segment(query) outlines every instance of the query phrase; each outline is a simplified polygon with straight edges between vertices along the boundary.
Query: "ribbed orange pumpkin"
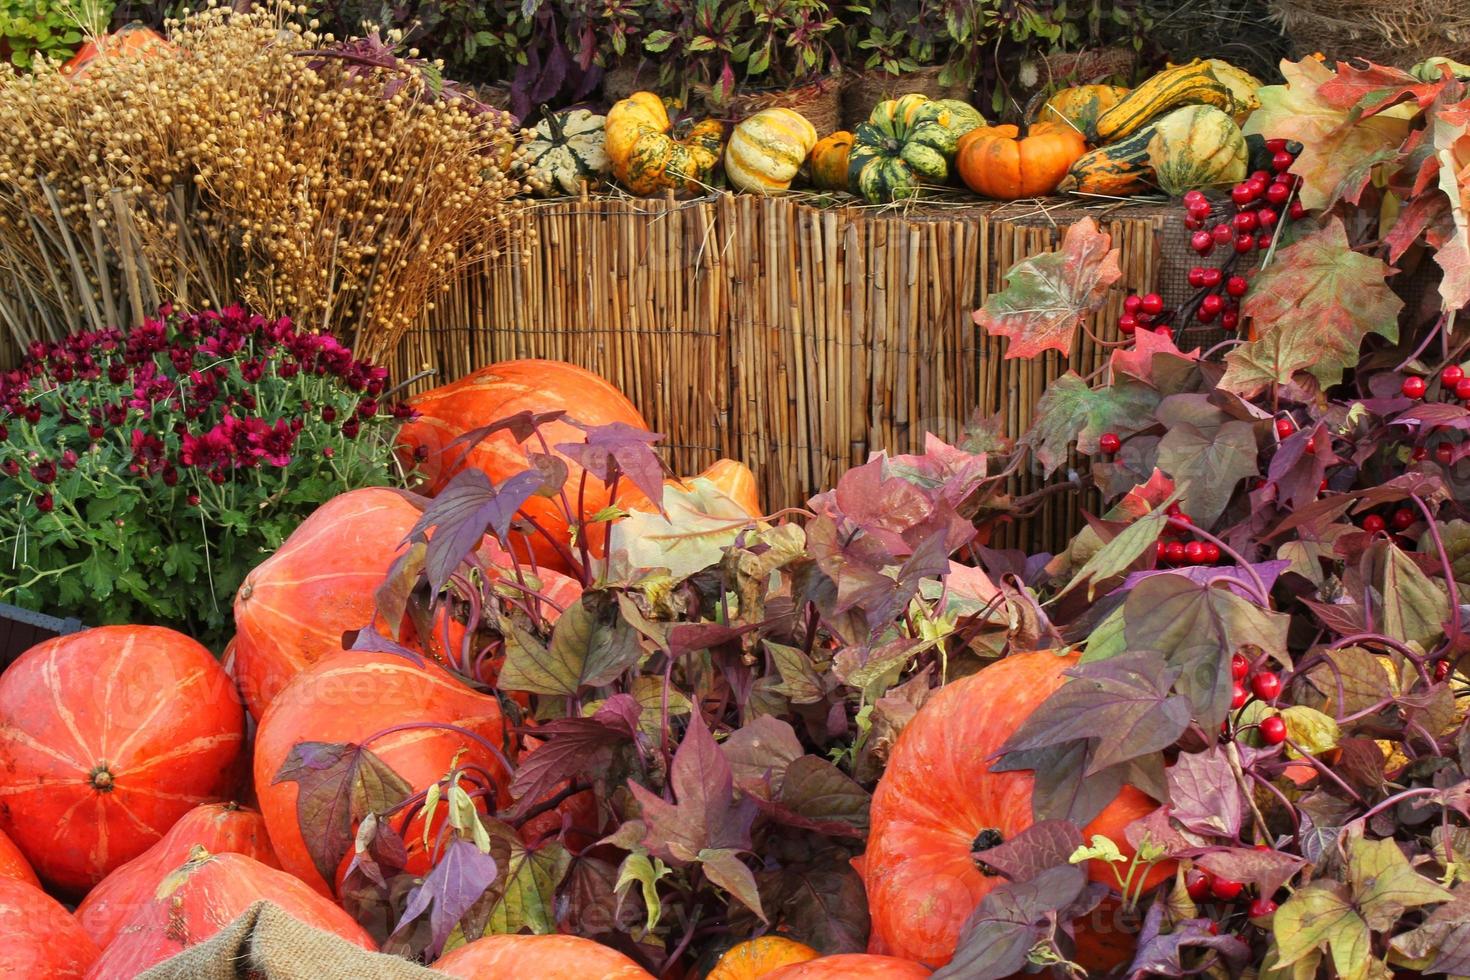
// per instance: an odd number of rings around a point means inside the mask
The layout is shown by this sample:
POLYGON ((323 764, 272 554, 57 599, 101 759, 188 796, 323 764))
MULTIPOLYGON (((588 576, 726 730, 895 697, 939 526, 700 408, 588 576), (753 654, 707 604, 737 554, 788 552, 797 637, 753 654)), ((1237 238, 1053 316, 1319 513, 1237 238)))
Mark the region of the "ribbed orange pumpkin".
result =
MULTIPOLYGON (((330 884, 314 865, 297 816, 298 782, 275 780, 295 745, 310 742, 363 745, 415 790, 422 790, 446 775, 457 752, 466 750, 460 761, 476 764, 508 781, 508 777, 496 756, 473 740, 443 729, 418 728, 372 737, 395 726, 433 723, 453 725, 474 732, 497 747, 505 746, 507 735, 498 700, 472 691, 432 663, 421 668, 395 655, 348 652, 328 657, 295 677, 276 698, 261 720, 255 746, 254 767, 255 787, 270 838, 282 867, 325 895, 338 885, 350 854, 346 857, 330 884)), ((423 847, 422 819, 415 817, 404 836, 410 856, 410 870, 425 873, 430 866, 423 847)))
POLYGON ((0 831, 0 877, 25 882, 40 887, 40 882, 34 870, 24 855, 8 835, 0 831))
POLYGON ((478 939, 447 954, 432 964, 434 970, 466 980, 507 977, 529 977, 541 980, 652 980, 652 975, 623 954, 589 939, 566 935, 494 935, 478 939))
POLYGON ((258 901, 269 901, 303 923, 338 936, 366 950, 377 950, 375 942, 344 910, 288 874, 239 853, 211 854, 202 847, 194 849, 185 863, 165 875, 148 902, 129 917, 88 975, 88 980, 131 980, 148 968, 209 939, 258 901))
MULTIPOLYGON (((424 457, 418 464, 429 494, 438 493, 456 473, 467 467, 479 467, 496 483, 529 468, 527 451, 542 453, 560 443, 581 442, 586 433, 564 421, 549 423, 540 429, 546 448, 535 435, 522 446, 508 430, 499 432, 467 450, 464 446, 448 447, 453 440, 464 433, 525 411, 540 413, 563 410, 579 422, 592 426, 620 422, 645 430, 648 425, 630 401, 611 384, 591 372, 571 364, 545 360, 515 360, 492 365, 454 383, 436 388, 412 400, 412 407, 421 415, 403 426, 398 437, 399 452, 406 465, 412 465, 416 454, 424 457)), ((564 545, 570 542, 570 530, 559 501, 537 496, 528 500, 522 511, 564 545)), ((558 551, 538 533, 527 538, 539 564, 565 572, 568 566, 558 551)), ((588 478, 582 509, 587 518, 601 511, 609 502, 607 488, 597 478, 588 478)), ((569 504, 575 509, 583 469, 569 460, 565 486, 569 504)))
POLYGON ((922 980, 930 976, 931 971, 916 962, 888 956, 868 954, 842 954, 811 960, 782 967, 764 975, 763 980, 922 980))
POLYGON ((37 980, 81 980, 98 957, 100 950, 65 908, 36 885, 7 878, 0 878, 0 976, 26 977, 37 980))
POLYGON ((182 815, 199 804, 233 796, 241 774, 245 718, 230 680, 207 649, 180 633, 156 626, 106 626, 52 639, 24 653, 0 678, 0 827, 13 838, 45 883, 66 893, 83 892, 117 867, 149 849, 182 815))
POLYGON ((75 917, 100 948, 106 948, 116 936, 122 924, 151 899, 160 883, 173 871, 185 863, 197 845, 212 854, 240 853, 273 868, 279 868, 262 816, 257 812, 232 803, 203 804, 187 813, 159 841, 140 856, 116 869, 91 890, 76 910, 75 917))
POLYGON ((971 190, 988 197, 1005 200, 1048 195, 1054 192, 1072 164, 1086 152, 1086 144, 1082 135, 1065 122, 1039 122, 1031 127, 1026 137, 1020 137, 1017 127, 1010 125, 977 128, 959 138, 957 168, 962 179, 971 190))
POLYGON ((809 946, 781 936, 768 935, 739 943, 723 954, 704 980, 760 980, 782 967, 817 959, 820 954, 809 946))
MULTIPOLYGON (((722 458, 695 476, 684 480, 670 478, 664 481, 666 487, 686 487, 688 479, 706 479, 743 509, 751 517, 759 517, 763 514, 755 474, 744 464, 735 460, 722 458)), ((637 487, 628 482, 620 484, 618 491, 618 503, 626 511, 657 512, 657 506, 637 487)))
MULTIPOLYGON (((872 920, 870 948, 937 967, 949 962, 955 952, 960 931, 971 911, 1004 878, 982 874, 973 856, 982 834, 994 844, 1010 839, 1031 825, 1034 776, 1030 771, 991 772, 992 757, 1028 716, 1067 680, 1062 674, 1079 659, 1045 651, 1012 655, 935 693, 901 733, 873 797, 868 850, 860 862, 872 920)), ((1156 802, 1127 786, 1083 831, 1085 839, 1099 833, 1114 840, 1126 856, 1133 856, 1122 829, 1156 808, 1156 802)), ((1120 943, 1085 934, 1079 922, 1077 960, 1089 969, 1106 970, 1127 954, 1131 937, 1120 943)), ((1098 861, 1086 868, 1092 880, 1113 885, 1112 870, 1098 861)), ((1172 867, 1159 865, 1148 878, 1150 887, 1172 873, 1172 867)))

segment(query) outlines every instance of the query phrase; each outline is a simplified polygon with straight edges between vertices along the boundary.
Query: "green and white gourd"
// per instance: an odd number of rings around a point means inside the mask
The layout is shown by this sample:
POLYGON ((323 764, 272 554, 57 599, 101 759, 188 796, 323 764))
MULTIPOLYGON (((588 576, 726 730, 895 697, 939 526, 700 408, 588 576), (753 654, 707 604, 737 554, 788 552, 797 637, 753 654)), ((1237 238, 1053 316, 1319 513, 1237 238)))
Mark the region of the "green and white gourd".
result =
POLYGON ((526 170, 528 181, 542 195, 578 194, 583 180, 594 183, 610 172, 611 164, 605 146, 605 117, 584 109, 575 109, 567 112, 547 113, 534 129, 532 139, 521 148, 519 158, 526 170))
POLYGON ((983 124, 983 118, 973 107, 957 100, 931 100, 920 94, 909 94, 877 105, 868 121, 858 126, 849 160, 849 184, 852 191, 872 203, 883 203, 915 197, 924 182, 942 184, 948 179, 960 136, 983 124))

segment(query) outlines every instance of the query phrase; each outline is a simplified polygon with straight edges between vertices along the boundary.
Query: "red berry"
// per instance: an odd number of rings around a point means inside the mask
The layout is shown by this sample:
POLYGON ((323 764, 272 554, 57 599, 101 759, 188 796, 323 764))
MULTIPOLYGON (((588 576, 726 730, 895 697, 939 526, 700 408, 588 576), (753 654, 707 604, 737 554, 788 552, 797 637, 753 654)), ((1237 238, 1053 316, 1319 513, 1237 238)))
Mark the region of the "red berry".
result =
POLYGON ((1328 482, 1325 478, 1320 481, 1318 491, 1319 495, 1328 491, 1328 482))
POLYGON ((1244 277, 1239 275, 1232 275, 1226 283, 1226 291, 1230 296, 1238 298, 1244 296, 1248 288, 1249 284, 1248 280, 1244 277))
POLYGON ((1316 446, 1315 437, 1309 437, 1304 447, 1305 453, 1310 454, 1315 453, 1316 446))
POLYGON ((1189 216, 1202 220, 1207 217, 1211 212, 1211 207, 1207 200, 1200 198, 1198 200, 1186 203, 1186 211, 1189 216))
POLYGON ((1237 680, 1233 685, 1233 689, 1231 705, 1231 710, 1237 710, 1244 706, 1249 697, 1249 693, 1245 687, 1237 680))
POLYGON ((1202 267, 1194 266, 1188 272, 1188 279, 1189 285, 1193 288, 1200 288, 1204 286, 1204 275, 1205 271, 1202 267))
POLYGON ((1277 211, 1271 208, 1267 207, 1256 212, 1260 228, 1268 231, 1274 228, 1279 219, 1279 215, 1277 211))
POLYGON ((1252 692, 1263 701, 1274 701, 1281 691, 1281 681, 1279 675, 1272 671, 1260 671, 1250 678, 1250 684, 1252 692))
POLYGON ((1428 455, 1428 450, 1424 447, 1415 447, 1412 452, 1411 456, 1414 461, 1421 461, 1426 459, 1428 455))
POLYGON ((1196 217, 1192 214, 1186 215, 1183 221, 1185 228, 1191 231, 1196 231, 1202 229, 1205 223, 1205 219, 1196 217))
POLYGON ((1231 191, 1231 199, 1238 206, 1242 206, 1249 203, 1254 199, 1250 185, 1244 182, 1234 186, 1231 191))
POLYGON ((1257 240, 1255 235, 1244 233, 1236 237, 1234 245, 1234 249, 1237 254, 1245 254, 1255 249, 1257 245, 1257 240))
POLYGON ((1144 295, 1141 299, 1141 307, 1144 312, 1150 315, 1157 315, 1163 312, 1164 306, 1164 302, 1161 296, 1156 293, 1150 293, 1144 295))
POLYGON ((1168 517, 1179 517, 1182 513, 1182 508, 1180 504, 1176 502, 1170 504, 1165 508, 1165 512, 1168 517))
POLYGON ((1383 532, 1386 528, 1386 522, 1380 515, 1374 514, 1369 514, 1363 520, 1361 526, 1364 531, 1374 535, 1383 532))
POLYGON ((1292 220, 1299 220, 1307 215, 1307 211, 1301 200, 1293 200, 1289 209, 1289 215, 1292 220))
POLYGON ((1470 400, 1470 378, 1463 378, 1455 383, 1454 390, 1455 396, 1462 400, 1470 400))
POLYGON ((1267 170, 1263 169, 1258 169, 1249 174, 1247 179, 1247 183, 1264 183, 1269 181, 1273 178, 1273 174, 1267 170))
POLYGON ((1186 561, 1192 564, 1202 564, 1205 554, 1203 543, 1198 541, 1190 541, 1185 546, 1185 557, 1186 561))
POLYGON ((1450 662, 1445 660, 1440 660, 1435 667, 1434 676, 1437 681, 1443 681, 1449 676, 1450 670, 1450 662))
POLYGON ((1395 510, 1391 516, 1390 523, 1393 528, 1398 531, 1404 530, 1411 526, 1415 521, 1415 514, 1413 510, 1407 507, 1402 507, 1395 510))
POLYGON ((1201 230, 1194 233, 1191 239, 1191 246, 1194 251, 1201 255, 1207 255, 1212 251, 1215 243, 1214 239, 1210 232, 1201 230))
POLYGON ((1130 294, 1125 299, 1123 303, 1124 312, 1136 314, 1141 306, 1141 297, 1135 294, 1130 294))
POLYGON ((1205 270, 1203 278, 1205 287, 1213 289, 1219 285, 1222 279, 1222 271, 1218 268, 1209 268, 1205 270))
POLYGON ((1232 654, 1231 665, 1231 674, 1233 679, 1242 681, 1249 672, 1250 662, 1245 656, 1239 653, 1232 654))
POLYGON ((1137 319, 1133 314, 1125 313, 1120 316, 1118 323, 1120 332, 1126 335, 1131 335, 1136 331, 1137 325, 1137 319))
POLYGON ((1140 311, 1139 313, 1135 314, 1135 319, 1138 326, 1143 327, 1152 324, 1155 318, 1148 314, 1140 311))
POLYGON ((1156 544, 1156 562, 1165 562, 1167 555, 1167 542, 1163 540, 1159 540, 1156 544))
POLYGON ((1287 202, 1290 196, 1290 190, 1285 184, 1279 183, 1274 183, 1267 188, 1265 194, 1266 200, 1274 207, 1279 207, 1287 202))
POLYGON ((1276 902, 1263 896, 1253 899, 1248 908, 1248 917, 1252 919, 1266 918, 1274 914, 1278 907, 1276 902))
POLYGON ((1228 224, 1222 223, 1216 225, 1211 232, 1213 238, 1216 244, 1223 245, 1229 244, 1234 239, 1234 233, 1232 227, 1228 224))
POLYGON ((1287 734, 1286 722, 1279 716, 1264 717, 1260 723, 1260 732, 1263 739, 1268 745, 1275 745, 1285 741, 1287 734))
POLYGON ((1253 211, 1244 211, 1236 214, 1233 218, 1232 223, 1237 232, 1251 232, 1256 230, 1258 226, 1257 214, 1253 211))
POLYGON ((1453 444, 1447 442, 1443 442, 1435 447, 1435 459, 1440 463, 1447 466, 1452 464, 1454 457, 1454 449, 1453 444))
POLYGON ((1228 330, 1233 330, 1237 328, 1239 324, 1239 314, 1237 310, 1233 309, 1226 309, 1221 316, 1221 328, 1228 330))
POLYGON ((1281 417, 1276 420, 1275 426, 1278 438, 1285 439, 1292 435, 1296 430, 1295 423, 1288 417, 1281 417))
POLYGON ((1204 553, 1204 563, 1209 564, 1215 564, 1220 560, 1221 552, 1219 546, 1211 542, 1203 542, 1204 553))
POLYGON ((1218 936, 1220 933, 1220 926, 1218 922, 1212 920, 1207 923, 1206 929, 1211 936, 1218 936))
POLYGON ((1288 140, 1281 138, 1276 138, 1265 141, 1265 147, 1268 152, 1274 154, 1285 150, 1287 145, 1288 140))
POLYGON ((1180 564, 1184 562, 1185 558, 1185 547, 1181 542, 1173 541, 1166 544, 1165 557, 1166 561, 1172 564, 1180 564))
POLYGON ((1184 204, 1188 207, 1192 209, 1199 204, 1208 204, 1207 199, 1203 192, 1197 189, 1193 189, 1186 192, 1182 198, 1184 204))
POLYGON ((1210 891, 1214 897, 1223 901, 1232 901, 1240 895, 1244 887, 1243 883, 1229 879, 1214 877, 1210 884, 1210 891))
POLYGON ((1166 326, 1158 328, 1154 331, 1155 335, 1166 340, 1172 341, 1174 337, 1174 333, 1172 329, 1166 326))
POLYGON ((1193 901, 1201 901, 1210 894, 1210 875, 1198 870, 1191 870, 1185 873, 1185 890, 1193 901))
POLYGON ((1099 439, 1099 447, 1102 452, 1109 454, 1116 454, 1121 448, 1121 438, 1115 433, 1109 432, 1103 434, 1099 439))
POLYGON ((1462 367, 1456 364, 1451 364, 1442 369, 1441 374, 1441 381, 1444 386, 1449 387, 1456 386, 1459 382, 1465 378, 1465 373, 1462 367))
POLYGON ((1256 247, 1261 251, 1268 251, 1271 247, 1273 240, 1271 233, 1261 233, 1256 240, 1256 247))
POLYGON ((1289 169, 1295 158, 1290 154, 1283 150, 1272 155, 1271 163, 1272 169, 1277 172, 1283 172, 1289 169))
POLYGON ((1427 390, 1427 385, 1425 381, 1422 377, 1414 376, 1410 376, 1405 378, 1401 386, 1402 393, 1407 397, 1415 399, 1422 398, 1427 390))
POLYGON ((1212 293, 1205 296, 1201 299, 1200 306, 1201 311, 1207 312, 1212 316, 1221 312, 1224 306, 1224 301, 1220 295, 1212 293))

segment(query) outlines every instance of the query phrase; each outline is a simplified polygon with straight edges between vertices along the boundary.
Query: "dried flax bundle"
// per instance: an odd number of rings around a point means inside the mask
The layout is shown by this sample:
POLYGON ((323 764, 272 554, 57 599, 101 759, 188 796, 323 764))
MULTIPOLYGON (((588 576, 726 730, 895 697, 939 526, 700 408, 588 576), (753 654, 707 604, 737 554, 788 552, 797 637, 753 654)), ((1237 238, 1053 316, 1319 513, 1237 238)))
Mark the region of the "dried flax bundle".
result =
POLYGON ((258 309, 337 333, 366 355, 380 358, 469 264, 504 253, 517 233, 513 197, 520 187, 503 173, 515 138, 512 119, 440 83, 434 66, 401 57, 375 38, 340 44, 298 22, 290 7, 239 14, 220 8, 204 9, 170 25, 171 48, 143 57, 108 59, 75 80, 45 67, 33 75, 0 74, 0 127, 30 138, 0 142, 0 319, 17 342, 136 319, 162 300, 197 306, 243 299, 258 309))

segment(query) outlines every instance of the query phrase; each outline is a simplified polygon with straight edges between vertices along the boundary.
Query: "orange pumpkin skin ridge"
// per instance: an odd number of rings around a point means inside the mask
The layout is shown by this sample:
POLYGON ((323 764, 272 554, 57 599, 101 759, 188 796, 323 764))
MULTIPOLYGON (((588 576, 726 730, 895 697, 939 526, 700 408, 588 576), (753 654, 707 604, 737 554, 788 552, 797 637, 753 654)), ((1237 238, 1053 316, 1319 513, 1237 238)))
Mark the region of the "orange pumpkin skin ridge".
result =
POLYGON ((82 980, 99 955, 98 948, 63 906, 37 886, 23 881, 4 878, 0 880, 0 953, 0 976, 21 976, 41 980, 82 980))
POLYGON ((537 980, 653 980, 653 976, 623 954, 589 939, 565 935, 495 935, 482 938, 450 952, 431 965, 434 970, 466 980, 519 976, 531 977, 537 980))
POLYGON ((838 954, 786 966, 764 975, 763 980, 922 980, 930 976, 930 970, 913 961, 884 955, 866 954, 838 954))
POLYGON ((207 649, 183 634, 158 626, 105 626, 49 640, 24 653, 0 678, 0 824, 48 885, 64 894, 81 894, 117 867, 150 848, 180 817, 198 804, 233 797, 243 772, 244 714, 229 677, 207 649))
MULTIPOLYGON (((522 446, 509 431, 499 431, 471 447, 448 445, 466 432, 525 411, 540 413, 561 410, 587 426, 620 422, 644 430, 649 427, 635 406, 615 387, 596 374, 571 364, 546 360, 528 359, 496 363, 453 383, 426 392, 410 401, 419 416, 401 427, 396 445, 405 466, 414 466, 416 452, 425 457, 416 463, 430 496, 442 490, 454 475, 471 466, 482 470, 497 483, 529 468, 527 451, 543 453, 561 443, 583 442, 586 432, 564 421, 548 422, 539 429, 546 446, 534 435, 522 446)), ((537 495, 528 500, 522 510, 564 545, 570 541, 570 530, 560 501, 537 495)), ((529 550, 542 566, 566 572, 565 560, 540 534, 528 537, 529 550)), ((599 479, 588 477, 581 513, 590 518, 609 504, 607 488, 599 479)), ((565 487, 570 507, 576 508, 582 468, 563 456, 569 470, 565 487)), ((526 543, 518 542, 517 553, 526 558, 526 543)))
MULTIPOLYGON (((960 931, 971 910, 1005 878, 983 874, 972 858, 975 840, 985 830, 997 831, 1003 841, 1013 838, 1032 824, 1032 772, 990 772, 994 754, 1034 710, 1067 680, 1062 674, 1079 659, 1043 651, 1013 655, 937 691, 900 735, 873 798, 868 849, 860 863, 872 920, 870 948, 937 967, 948 963, 955 953, 960 931)), ((1157 804, 1135 788, 1127 787, 1083 830, 1084 838, 1100 833, 1114 840, 1127 858, 1134 855, 1122 832, 1128 824, 1154 810, 1157 804)), ((1133 945, 1087 935, 1079 922, 1078 959, 1090 969, 1110 968, 1133 945)), ((1113 886, 1112 870, 1096 860, 1086 867, 1091 879, 1113 886)), ((1161 864, 1148 875, 1149 887, 1172 874, 1172 868, 1161 864)))

